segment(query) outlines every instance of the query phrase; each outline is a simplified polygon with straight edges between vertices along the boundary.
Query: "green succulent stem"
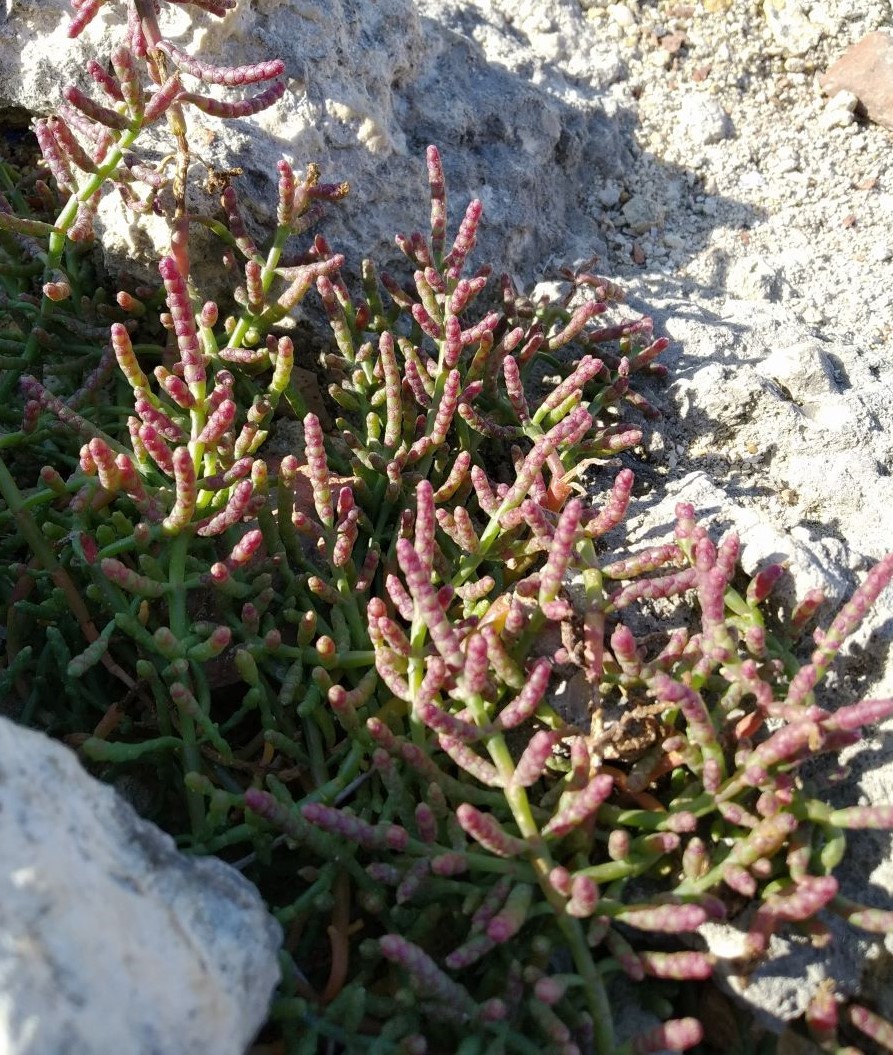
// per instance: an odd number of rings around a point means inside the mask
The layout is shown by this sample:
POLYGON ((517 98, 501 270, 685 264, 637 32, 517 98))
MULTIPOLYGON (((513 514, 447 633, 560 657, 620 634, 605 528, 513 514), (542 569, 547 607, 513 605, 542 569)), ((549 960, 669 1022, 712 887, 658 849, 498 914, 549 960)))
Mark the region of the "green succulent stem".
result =
MULTIPOLYGON (((123 160, 124 152, 134 144, 141 130, 141 119, 136 119, 129 129, 122 132, 95 173, 88 174, 82 187, 71 196, 54 223, 55 231, 50 234, 44 267, 44 281, 50 281, 53 272, 59 268, 65 248, 67 234, 76 219, 79 205, 88 201, 101 188, 123 160)), ((33 327, 24 346, 22 357, 28 369, 39 373, 38 360, 40 345, 33 327)), ((7 400, 15 388, 19 375, 12 370, 0 383, 0 402, 7 400)), ((54 302, 44 294, 41 299, 39 311, 39 325, 46 325, 55 309, 54 302)))
MULTIPOLYGON (((503 734, 493 733, 486 737, 487 750, 495 765, 503 785, 505 797, 519 831, 528 845, 526 855, 542 892, 553 912, 558 925, 573 957, 576 968, 584 983, 587 1001, 594 1025, 597 1055, 613 1055, 614 1041, 611 1011, 604 985, 594 964, 581 921, 567 914, 565 900, 554 888, 550 880, 550 874, 554 866, 554 861, 534 817, 526 790, 513 782, 515 764, 503 734)), ((484 728, 489 722, 486 705, 481 695, 470 695, 467 699, 469 709, 476 723, 484 728)))

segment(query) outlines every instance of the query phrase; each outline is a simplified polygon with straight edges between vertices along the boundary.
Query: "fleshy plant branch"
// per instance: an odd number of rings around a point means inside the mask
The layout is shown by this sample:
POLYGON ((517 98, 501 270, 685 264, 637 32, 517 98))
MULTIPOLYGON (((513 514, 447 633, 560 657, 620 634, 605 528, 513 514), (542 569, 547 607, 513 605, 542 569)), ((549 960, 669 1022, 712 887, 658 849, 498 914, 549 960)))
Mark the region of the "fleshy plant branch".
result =
MULTIPOLYGON (((451 238, 441 156, 429 147, 430 232, 396 237, 410 267, 405 281, 362 262, 360 291, 351 291, 343 257, 311 231, 324 203, 342 200, 348 188, 279 163, 277 227, 263 248, 247 228, 234 186, 224 189, 218 216, 189 215, 184 190, 191 171, 184 108, 233 119, 275 102, 282 92, 278 59, 225 69, 184 53, 161 35, 153 0, 134 0, 111 68, 90 64, 102 103, 73 88, 61 114, 36 122, 49 181, 4 170, 0 211, 0 349, 6 395, 24 402, 0 413, 0 491, 7 651, 0 692, 16 702, 19 718, 63 735, 103 776, 126 770, 164 790, 164 823, 191 851, 234 856, 261 886, 288 934, 273 1021, 285 1051, 641 1053, 698 1046, 701 1024, 665 1004, 675 982, 709 979, 714 959, 679 940, 745 901, 752 906, 746 947, 754 961, 781 928, 819 930, 826 910, 873 934, 890 928, 890 913, 842 898, 834 875, 850 830, 893 826, 890 806, 830 808, 811 785, 804 762, 852 743, 862 729, 893 715, 893 701, 871 699, 835 708, 818 694, 822 679, 893 575, 893 557, 883 558, 806 655, 798 641, 823 600, 811 593, 780 627, 765 613, 780 567, 742 577, 735 537, 712 541, 688 504, 679 505, 673 539, 632 553, 617 544, 636 479, 631 464, 652 408, 640 389, 665 374, 649 319, 602 321, 623 293, 599 274, 567 272, 568 298, 536 305, 472 259, 484 210, 472 201, 451 238), (98 193, 115 183, 131 208, 162 210, 172 226, 157 287, 118 292, 114 306, 91 292, 83 251, 98 193), (293 369, 304 349, 291 317, 304 298, 316 297, 333 335, 325 359, 331 422, 309 410, 293 369), (193 287, 188 239, 192 222, 214 231, 239 282, 229 317, 193 287), (621 972, 668 1007, 659 1027, 623 1043, 615 1039, 605 982, 621 972), (173 176, 130 153, 142 130, 165 115, 175 144, 173 176), (274 82, 245 100, 226 101, 184 88, 184 78, 227 88, 274 82), (593 501, 579 479, 594 468, 603 493, 593 501), (59 348, 62 331, 76 336, 74 351, 59 348)), ((838 1000, 824 991, 813 999, 805 1024, 826 1051, 838 1051, 838 1000)), ((849 1021, 875 1040, 890 1028, 867 1007, 850 1004, 849 1021)), ((103 4, 75 4, 72 32, 80 32, 103 4)), ((192 6, 222 18, 232 4, 206 0, 192 6)))

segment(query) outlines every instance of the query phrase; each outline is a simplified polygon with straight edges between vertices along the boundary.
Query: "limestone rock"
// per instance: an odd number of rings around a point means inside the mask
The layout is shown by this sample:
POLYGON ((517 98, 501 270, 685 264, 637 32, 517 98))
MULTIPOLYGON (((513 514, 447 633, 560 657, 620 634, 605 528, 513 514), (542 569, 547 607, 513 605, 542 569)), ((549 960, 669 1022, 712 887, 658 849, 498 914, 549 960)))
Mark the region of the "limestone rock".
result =
POLYGON ((841 90, 836 92, 828 102, 819 118, 819 123, 823 129, 828 130, 838 127, 846 127, 855 121, 855 112, 859 102, 858 98, 855 93, 845 90, 841 90))
POLYGON ((730 294, 743 300, 756 301, 778 301, 780 292, 780 278, 779 271, 758 257, 741 257, 729 270, 727 285, 730 294))
POLYGON ((663 220, 663 212, 651 199, 643 195, 635 194, 622 207, 622 212, 625 224, 634 234, 642 234, 648 231, 653 227, 659 227, 663 220))
POLYGON ((769 29, 777 44, 791 56, 804 56, 816 45, 823 35, 823 29, 808 17, 800 0, 763 0, 763 12, 769 29))
MULTIPOLYGON (((236 183, 250 228, 261 237, 275 220, 277 159, 284 154, 300 171, 311 161, 319 164, 324 180, 349 181, 354 189, 346 201, 329 209, 322 230, 355 272, 366 254, 384 268, 403 260, 392 242, 395 232, 427 228, 429 210, 423 150, 431 142, 441 147, 450 194, 450 231, 455 232, 468 199, 477 195, 486 205, 476 258, 524 277, 559 245, 571 256, 590 257, 605 250, 595 226, 584 213, 578 188, 618 178, 629 160, 615 120, 594 92, 579 93, 573 79, 617 76, 616 58, 593 60, 596 50, 581 47, 581 34, 595 35, 575 1, 561 0, 545 23, 541 5, 505 5, 506 11, 464 13, 446 4, 392 0, 371 4, 358 0, 246 0, 220 20, 190 8, 164 4, 162 29, 180 48, 220 64, 237 65, 279 55, 286 64, 287 91, 275 106, 251 118, 229 123, 191 111, 189 138, 197 160, 191 208, 205 212, 216 207, 213 197, 200 193, 203 163, 215 170, 244 169, 236 183), (585 67, 564 70, 557 58, 572 51, 585 57, 585 67), (510 20, 526 19, 523 45, 510 20), (542 87, 530 82, 532 69, 543 70, 542 87)), ((0 10, 0 107, 20 107, 39 117, 54 108, 66 83, 91 88, 84 70, 87 56, 108 55, 121 30, 118 8, 104 7, 80 40, 67 40, 68 0, 20 0, 6 16, 0 10)), ((116 205, 103 206, 101 238, 109 267, 156 279, 155 256, 159 233, 129 219, 116 205)), ((221 251, 210 239, 192 254, 200 287, 206 292, 221 251)), ((170 150, 163 121, 144 135, 156 157, 170 150)))
POLYGON ((680 105, 679 126, 683 134, 695 145, 711 145, 731 137, 732 127, 728 115, 718 101, 708 96, 700 94, 692 94, 685 97, 680 105))
POLYGON ((893 35, 887 32, 878 31, 869 34, 847 49, 820 80, 822 88, 828 95, 833 96, 842 91, 852 92, 858 99, 869 119, 893 130, 893 35))
POLYGON ((175 1052, 203 1055, 241 1055, 266 1018, 270 997, 278 979, 279 926, 266 911, 256 889, 235 870, 215 858, 195 859, 178 853, 171 838, 140 818, 115 790, 89 777, 67 747, 0 717, 0 987, 3 1009, 0 1019, 0 1050, 9 1055, 165 1055, 175 1052))

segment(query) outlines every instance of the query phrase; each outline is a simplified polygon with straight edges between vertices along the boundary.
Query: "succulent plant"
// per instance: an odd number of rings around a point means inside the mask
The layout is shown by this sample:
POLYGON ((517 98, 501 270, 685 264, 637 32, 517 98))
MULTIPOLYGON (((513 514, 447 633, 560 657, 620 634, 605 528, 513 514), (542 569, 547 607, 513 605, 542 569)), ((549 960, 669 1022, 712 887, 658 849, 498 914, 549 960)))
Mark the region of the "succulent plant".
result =
MULTIPOLYGON (((713 542, 688 504, 679 504, 674 539, 630 553, 622 535, 643 416, 655 413, 635 384, 665 375, 650 319, 603 319, 623 293, 595 272, 569 272, 569 298, 532 302, 508 278, 471 265, 482 205, 472 201, 451 240, 439 151, 427 150, 430 232, 396 237, 412 271, 405 281, 362 263, 361 290, 351 293, 343 257, 310 229, 348 187, 280 162, 277 228, 263 251, 247 231, 234 186, 223 189, 219 216, 191 216, 184 201, 192 163, 182 107, 237 119, 279 98, 279 61, 225 70, 188 56, 160 35, 153 0, 130 0, 126 38, 107 68, 90 63, 103 103, 72 87, 62 114, 35 122, 45 173, 0 168, 0 343, 3 393, 0 480, 6 655, 0 686, 18 718, 64 738, 107 779, 129 775, 150 791, 155 815, 189 850, 233 858, 257 881, 286 931, 282 984, 269 1027, 288 1052, 653 1052, 694 1048, 703 1035, 696 1019, 673 1012, 674 983, 709 979, 713 956, 680 940, 750 904, 747 954, 756 960, 777 928, 821 929, 824 910, 876 934, 891 929, 892 914, 844 900, 834 877, 850 829, 893 827, 893 806, 830 809, 799 772, 806 759, 853 744, 861 729, 893 714, 893 700, 869 700, 833 710, 814 691, 893 573, 893 554, 878 563, 801 664, 797 644, 823 600, 810 593, 780 626, 764 610, 783 569, 771 565, 745 581, 734 535, 713 542), (120 290, 109 304, 85 253, 97 194, 115 183, 134 210, 160 210, 172 227, 157 289, 120 290), (295 308, 313 293, 332 332, 324 363, 333 424, 309 408, 293 369, 304 349, 292 321, 295 308), (189 229, 197 222, 216 233, 237 284, 230 307, 201 299, 189 271, 189 229), (629 976, 665 1010, 660 1027, 622 1044, 615 1040, 606 983, 615 972, 629 976), (176 146, 172 172, 131 155, 143 127, 165 116, 176 146), (183 77, 229 87, 275 82, 249 100, 225 102, 184 88, 183 77), (290 424, 287 453, 266 456, 264 441, 290 424)), ((806 1024, 827 1051, 838 1051, 835 1002, 828 992, 813 1001, 806 1024)), ((875 1040, 891 1029, 867 1008, 851 1005, 850 1022, 875 1040)), ((82 0, 71 29, 78 33, 102 4, 82 0)), ((222 17, 231 3, 203 0, 193 6, 222 17)))

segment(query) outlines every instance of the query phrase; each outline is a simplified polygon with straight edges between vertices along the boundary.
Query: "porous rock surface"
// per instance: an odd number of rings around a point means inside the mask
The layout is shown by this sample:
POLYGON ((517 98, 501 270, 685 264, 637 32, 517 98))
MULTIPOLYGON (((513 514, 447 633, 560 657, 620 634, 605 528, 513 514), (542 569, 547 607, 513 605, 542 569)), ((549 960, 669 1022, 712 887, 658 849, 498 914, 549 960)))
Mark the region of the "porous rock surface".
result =
POLYGON ((68 748, 0 717, 0 1050, 6 1055, 166 1055, 180 1051, 196 1055, 240 1055, 265 1020, 272 991, 279 978, 277 955, 281 934, 253 886, 232 868, 215 858, 192 859, 178 853, 171 838, 141 819, 116 791, 89 776, 68 748))
MULTIPOLYGON (((319 163, 324 181, 349 181, 354 189, 347 207, 330 209, 324 232, 334 247, 345 251, 355 272, 362 252, 384 267, 395 260, 394 233, 427 224, 424 153, 429 142, 441 147, 449 187, 466 195, 482 198, 491 220, 480 241, 483 254, 497 256, 511 269, 528 267, 571 239, 571 232, 592 224, 586 209, 586 190, 591 182, 617 178, 628 160, 613 115, 615 106, 592 90, 596 67, 586 70, 587 91, 579 91, 560 73, 541 85, 529 76, 538 58, 535 46, 518 41, 507 24, 498 39, 519 61, 520 69, 489 60, 485 46, 438 16, 438 5, 415 4, 410 0, 243 0, 222 20, 165 4, 161 30, 180 47, 228 66, 279 56, 286 63, 287 91, 276 105, 250 119, 235 122, 190 115, 190 142, 197 156, 219 171, 242 167, 238 188, 249 222, 260 236, 275 223, 277 161, 284 155, 302 172, 309 161, 319 163)), ((17 0, 5 18, 0 10, 0 107, 20 107, 38 116, 50 112, 68 82, 87 88, 86 57, 109 53, 120 12, 107 6, 77 41, 66 39, 67 0, 17 0)), ((113 195, 101 206, 101 237, 110 267, 148 275, 156 265, 156 245, 163 242, 163 224, 137 224, 113 195)), ((566 15, 563 35, 553 46, 580 46, 581 35, 596 38, 575 0, 563 0, 555 7, 566 15)), ((208 244, 209 261, 193 250, 197 277, 212 283, 221 248, 208 244)), ((147 137, 160 154, 168 152, 163 123, 147 137)), ((207 210, 208 202, 198 198, 193 207, 207 210)))

